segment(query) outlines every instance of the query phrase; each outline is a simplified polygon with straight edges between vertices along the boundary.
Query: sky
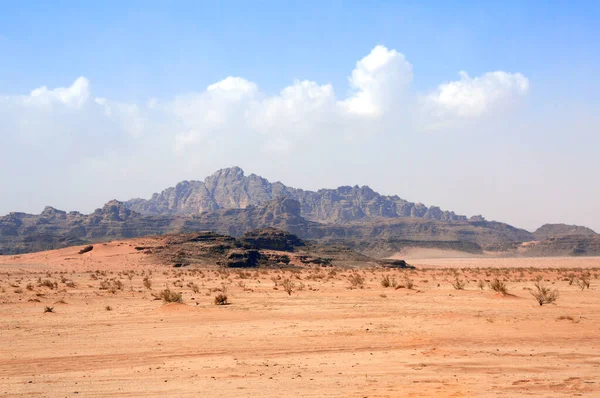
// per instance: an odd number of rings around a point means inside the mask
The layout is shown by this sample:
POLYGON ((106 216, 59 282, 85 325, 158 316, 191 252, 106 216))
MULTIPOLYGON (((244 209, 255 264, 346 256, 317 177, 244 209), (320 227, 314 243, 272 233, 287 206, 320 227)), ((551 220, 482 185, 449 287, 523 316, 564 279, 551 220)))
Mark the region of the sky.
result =
POLYGON ((477 2, 325 1, 107 1, 103 2, 0 0, 0 178, 3 187, 0 199, 0 215, 15 211, 38 213, 46 206, 89 213, 111 199, 145 198, 182 180, 201 180, 221 168, 235 166, 289 186, 313 190, 348 185, 368 185, 376 191, 471 216, 477 214, 532 231, 548 221, 584 225, 600 231, 600 156, 600 26, 600 2, 534 1, 477 2))

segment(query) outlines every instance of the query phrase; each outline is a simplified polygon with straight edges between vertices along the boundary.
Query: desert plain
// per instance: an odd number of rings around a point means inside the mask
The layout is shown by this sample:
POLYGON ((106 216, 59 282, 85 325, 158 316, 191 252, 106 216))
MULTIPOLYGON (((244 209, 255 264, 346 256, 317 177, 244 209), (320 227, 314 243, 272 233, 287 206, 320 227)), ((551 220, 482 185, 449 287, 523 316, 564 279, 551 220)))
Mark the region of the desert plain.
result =
POLYGON ((225 269, 217 267, 174 267, 154 263, 136 248, 143 239, 95 245, 94 251, 78 255, 79 247, 15 256, 0 256, 0 397, 345 397, 600 396, 600 258, 505 258, 479 257, 445 258, 438 253, 434 258, 407 258, 416 269, 350 269, 316 266, 288 269, 225 269), (540 306, 531 294, 536 282, 560 293, 556 302, 540 306), (181 294, 182 302, 164 303, 159 294, 166 289, 181 294), (489 288, 496 278, 508 288, 506 295, 489 288), (215 295, 227 295, 227 305, 215 305, 215 295))

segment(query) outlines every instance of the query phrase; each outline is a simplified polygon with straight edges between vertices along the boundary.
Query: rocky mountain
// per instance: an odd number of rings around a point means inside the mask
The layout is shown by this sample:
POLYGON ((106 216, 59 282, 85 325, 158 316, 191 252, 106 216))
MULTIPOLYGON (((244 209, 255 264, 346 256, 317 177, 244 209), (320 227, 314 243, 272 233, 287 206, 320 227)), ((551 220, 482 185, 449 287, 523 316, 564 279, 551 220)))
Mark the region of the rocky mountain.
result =
POLYGON ((562 224, 545 224, 532 233, 536 240, 544 240, 550 238, 560 238, 568 236, 578 235, 583 236, 592 236, 597 235, 596 232, 589 228, 582 226, 562 224))
POLYGON ((588 228, 553 224, 543 226, 535 234, 500 222, 487 221, 481 216, 468 218, 450 212, 405 201, 396 196, 383 196, 366 187, 340 187, 336 189, 323 189, 316 192, 290 188, 278 182, 272 183, 255 175, 245 176, 241 169, 236 167, 219 171, 202 182, 184 182, 155 195, 149 200, 136 199, 125 203, 113 200, 87 216, 78 212, 67 212, 48 207, 38 215, 15 213, 0 218, 0 254, 12 254, 51 249, 116 239, 187 232, 209 231, 238 238, 253 229, 272 227, 294 234, 303 239, 333 245, 343 245, 370 256, 382 258, 393 254, 407 247, 423 247, 459 250, 472 253, 517 251, 522 242, 542 240, 537 250, 541 253, 568 252, 579 255, 600 253, 596 240, 587 238, 598 236, 588 228), (580 248, 575 242, 585 240, 580 248), (551 240, 566 237, 570 239, 551 240))
MULTIPOLYGON (((149 200, 135 199, 125 202, 128 208, 145 215, 191 215, 223 209, 243 209, 249 206, 257 206, 282 196, 293 198, 299 202, 302 216, 311 221, 338 223, 379 218, 400 218, 404 217, 419 218, 443 221, 468 221, 466 216, 458 215, 450 211, 444 211, 435 206, 428 207, 420 203, 412 203, 398 197, 381 195, 367 186, 359 187, 344 186, 333 189, 322 189, 316 192, 288 187, 280 182, 273 183, 255 174, 245 176, 244 171, 238 167, 221 169, 203 181, 185 181, 154 195, 149 200)), ((472 221, 483 221, 482 216, 476 216, 472 221)))
POLYGON ((441 247, 480 253, 483 247, 491 244, 500 245, 531 240, 531 233, 501 223, 484 221, 458 221, 450 222, 421 218, 378 218, 367 222, 363 220, 338 224, 310 221, 301 216, 301 203, 289 197, 281 196, 258 206, 250 205, 242 209, 219 209, 194 215, 143 215, 129 209, 122 202, 112 201, 88 215, 75 212, 68 213, 48 207, 39 215, 12 213, 0 219, 0 253, 11 254, 49 249, 108 240, 174 233, 209 231, 237 237, 257 228, 274 227, 294 234, 302 238, 332 244, 339 244, 381 256, 389 255, 407 246, 441 247))

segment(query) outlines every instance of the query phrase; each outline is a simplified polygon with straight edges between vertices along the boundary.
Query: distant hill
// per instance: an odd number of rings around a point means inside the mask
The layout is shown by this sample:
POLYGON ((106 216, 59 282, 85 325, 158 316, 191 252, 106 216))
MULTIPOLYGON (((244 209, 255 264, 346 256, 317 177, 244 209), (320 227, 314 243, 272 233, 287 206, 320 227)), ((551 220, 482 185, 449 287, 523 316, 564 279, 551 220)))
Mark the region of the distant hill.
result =
POLYGON ((597 235, 596 232, 589 228, 582 226, 562 224, 545 224, 532 233, 536 240, 542 240, 550 238, 557 238, 576 235, 587 236, 592 236, 597 235))

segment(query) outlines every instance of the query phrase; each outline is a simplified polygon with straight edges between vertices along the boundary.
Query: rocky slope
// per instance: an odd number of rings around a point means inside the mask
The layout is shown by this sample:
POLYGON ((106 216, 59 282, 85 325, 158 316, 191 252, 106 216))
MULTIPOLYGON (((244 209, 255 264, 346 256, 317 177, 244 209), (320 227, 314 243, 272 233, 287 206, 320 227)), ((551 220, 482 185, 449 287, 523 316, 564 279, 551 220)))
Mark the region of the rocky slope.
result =
MULTIPOLYGON (((135 199, 126 202, 127 208, 146 215, 159 215, 166 214, 191 215, 220 209, 237 208, 237 209, 260 205, 280 196, 290 197, 299 201, 302 216, 309 220, 322 222, 337 223, 378 218, 396 218, 403 217, 420 218, 444 221, 467 221, 467 217, 456 214, 450 211, 444 211, 434 206, 428 207, 420 203, 412 203, 395 196, 383 196, 366 186, 358 187, 343 186, 335 189, 322 189, 316 192, 288 187, 280 182, 272 183, 261 177, 253 174, 246 176, 238 166, 218 171, 203 181, 185 181, 152 196, 149 200, 135 199)), ((472 220, 483 220, 480 215, 472 220)))
POLYGON ((373 259, 344 247, 317 244, 303 241, 294 235, 274 228, 264 228, 249 231, 240 237, 235 237, 209 232, 167 235, 151 240, 151 244, 136 248, 145 254, 153 256, 158 263, 170 264, 176 267, 185 267, 193 264, 202 265, 219 265, 231 268, 277 267, 300 267, 308 265, 331 266, 349 266, 353 267, 368 266, 394 266, 407 267, 406 263, 391 264, 373 259))
POLYGON ((585 236, 592 236, 597 235, 596 232, 589 228, 582 226, 562 224, 545 224, 532 233, 536 240, 542 240, 550 238, 557 238, 576 235, 585 236))
POLYGON ((586 241, 579 250, 576 246, 572 254, 600 254, 595 242, 586 238, 598 235, 584 227, 560 225, 545 225, 534 234, 503 223, 487 221, 480 216, 468 218, 450 212, 405 201, 396 196, 383 196, 366 187, 342 187, 311 192, 287 187, 280 183, 272 183, 255 175, 245 176, 241 168, 222 169, 202 182, 184 182, 155 195, 149 200, 136 199, 125 203, 114 200, 89 215, 73 212, 66 212, 48 207, 39 216, 15 212, 0 218, 0 254, 11 254, 45 250, 108 240, 174 233, 206 231, 237 237, 257 228, 274 227, 306 239, 334 245, 343 245, 374 257, 389 256, 407 247, 421 247, 459 250, 478 254, 486 250, 501 252, 517 251, 522 242, 542 240, 546 246, 540 245, 540 253, 567 252, 577 239, 586 241), (549 239, 574 236, 555 250, 543 247, 557 245, 549 239))
POLYGON ((112 201, 89 215, 73 212, 68 213, 48 207, 39 215, 12 213, 5 217, 0 217, 0 253, 9 254, 51 249, 74 245, 115 239, 174 233, 205 231, 213 231, 220 234, 238 237, 253 229, 268 227, 274 227, 297 235, 301 238, 334 244, 339 244, 382 256, 393 253, 407 246, 446 247, 478 253, 487 245, 494 244, 499 245, 530 240, 530 233, 501 223, 482 221, 459 221, 449 222, 420 218, 381 218, 366 222, 355 221, 341 224, 319 223, 305 219, 301 214, 301 205, 297 200, 283 196, 258 206, 250 205, 243 209, 220 209, 195 215, 162 215, 154 216, 142 215, 127 208, 122 202, 112 201))

